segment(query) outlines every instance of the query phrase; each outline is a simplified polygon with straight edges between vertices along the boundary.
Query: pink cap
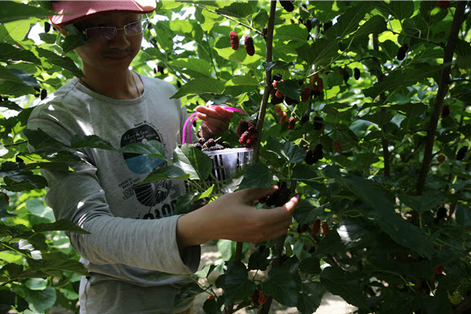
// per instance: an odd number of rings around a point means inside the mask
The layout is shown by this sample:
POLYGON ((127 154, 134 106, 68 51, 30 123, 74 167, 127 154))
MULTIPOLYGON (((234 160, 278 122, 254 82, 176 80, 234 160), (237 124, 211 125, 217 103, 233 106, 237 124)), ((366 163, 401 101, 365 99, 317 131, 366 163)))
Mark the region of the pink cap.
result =
POLYGON ((64 26, 81 20, 95 14, 102 13, 124 12, 127 13, 143 13, 141 14, 149 13, 155 10, 156 6, 156 0, 110 0, 106 1, 52 1, 52 11, 61 14, 50 16, 51 23, 58 26, 64 26))

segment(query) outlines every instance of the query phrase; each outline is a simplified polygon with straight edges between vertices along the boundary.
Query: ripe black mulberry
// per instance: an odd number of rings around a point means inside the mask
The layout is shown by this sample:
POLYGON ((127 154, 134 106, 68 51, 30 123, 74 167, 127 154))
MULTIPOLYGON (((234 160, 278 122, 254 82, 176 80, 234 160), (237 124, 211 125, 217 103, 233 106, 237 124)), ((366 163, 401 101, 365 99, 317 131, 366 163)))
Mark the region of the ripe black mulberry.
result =
POLYGON ((245 41, 244 43, 246 51, 248 55, 253 56, 255 52, 254 44, 253 39, 251 36, 247 36, 245 37, 245 41))

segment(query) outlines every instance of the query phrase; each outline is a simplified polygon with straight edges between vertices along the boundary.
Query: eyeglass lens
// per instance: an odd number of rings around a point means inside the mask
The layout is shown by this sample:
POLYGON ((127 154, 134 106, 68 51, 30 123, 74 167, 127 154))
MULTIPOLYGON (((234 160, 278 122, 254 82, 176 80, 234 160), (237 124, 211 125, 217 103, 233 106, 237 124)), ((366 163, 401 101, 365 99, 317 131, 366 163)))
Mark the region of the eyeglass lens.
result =
POLYGON ((102 27, 90 28, 85 30, 87 37, 91 39, 102 39, 111 40, 115 38, 117 34, 117 31, 123 29, 126 35, 130 36, 137 35, 142 33, 144 20, 140 20, 126 25, 122 28, 110 27, 102 27))

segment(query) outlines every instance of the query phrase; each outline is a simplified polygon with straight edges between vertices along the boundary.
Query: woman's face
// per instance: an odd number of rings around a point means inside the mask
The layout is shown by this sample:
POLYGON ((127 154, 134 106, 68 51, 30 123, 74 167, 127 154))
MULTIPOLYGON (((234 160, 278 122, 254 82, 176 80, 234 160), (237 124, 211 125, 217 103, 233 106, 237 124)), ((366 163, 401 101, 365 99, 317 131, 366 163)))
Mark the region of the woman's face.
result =
POLYGON ((110 14, 102 14, 91 17, 74 24, 80 30, 84 30, 89 28, 104 27, 114 27, 119 28, 115 37, 110 39, 102 38, 96 34, 96 30, 92 31, 95 33, 90 42, 75 49, 76 52, 82 60, 84 72, 91 70, 105 72, 113 72, 121 70, 127 70, 130 64, 141 48, 142 33, 135 35, 126 35, 123 29, 124 26, 133 22, 141 20, 142 16, 140 14, 126 13, 112 13, 110 14))

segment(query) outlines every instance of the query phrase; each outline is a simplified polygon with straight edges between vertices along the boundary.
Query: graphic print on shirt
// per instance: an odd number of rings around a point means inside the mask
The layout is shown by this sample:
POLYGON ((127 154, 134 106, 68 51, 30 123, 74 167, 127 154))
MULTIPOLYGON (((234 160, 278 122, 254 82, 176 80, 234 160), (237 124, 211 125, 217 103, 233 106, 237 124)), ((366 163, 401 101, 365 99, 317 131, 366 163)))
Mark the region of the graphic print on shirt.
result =
MULTIPOLYGON (((133 187, 133 193, 139 202, 148 208, 149 212, 142 217, 143 219, 152 218, 157 218, 164 216, 173 214, 167 207, 173 207, 169 203, 174 204, 166 198, 176 194, 175 188, 171 181, 157 181, 133 187), (161 209, 154 209, 154 213, 150 213, 151 207, 160 204, 161 209), (161 213, 162 210, 166 212, 161 213)), ((145 156, 133 153, 123 153, 124 161, 131 172, 138 174, 147 174, 153 171, 166 166, 167 162, 163 159, 145 156)), ((136 127, 125 132, 121 139, 121 148, 129 144, 138 142, 145 143, 152 140, 158 141, 162 143, 162 137, 155 128, 144 122, 136 127)))

